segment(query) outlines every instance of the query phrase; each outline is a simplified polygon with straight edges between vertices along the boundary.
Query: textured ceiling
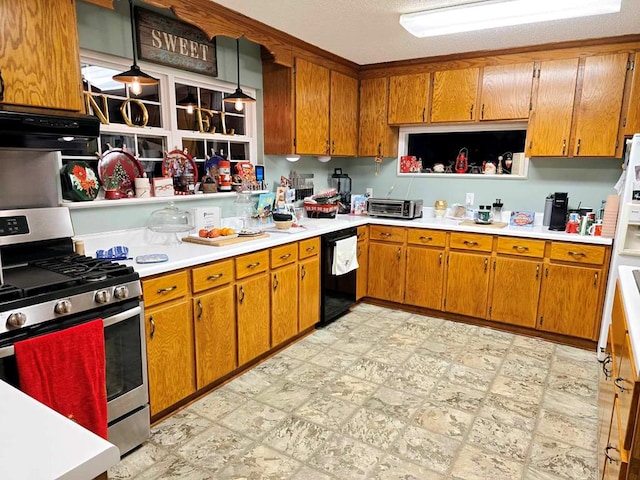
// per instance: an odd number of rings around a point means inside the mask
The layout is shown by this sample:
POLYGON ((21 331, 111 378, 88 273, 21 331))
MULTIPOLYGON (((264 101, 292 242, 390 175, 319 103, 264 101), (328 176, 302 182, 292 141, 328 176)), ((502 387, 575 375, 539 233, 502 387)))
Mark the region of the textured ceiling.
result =
POLYGON ((399 15, 455 3, 472 3, 479 0, 212 0, 217 3, 285 32, 297 38, 361 65, 383 62, 483 50, 492 50, 574 40, 579 40, 640 33, 640 0, 623 0, 621 13, 504 28, 470 33, 420 39, 412 36, 399 24, 399 15))

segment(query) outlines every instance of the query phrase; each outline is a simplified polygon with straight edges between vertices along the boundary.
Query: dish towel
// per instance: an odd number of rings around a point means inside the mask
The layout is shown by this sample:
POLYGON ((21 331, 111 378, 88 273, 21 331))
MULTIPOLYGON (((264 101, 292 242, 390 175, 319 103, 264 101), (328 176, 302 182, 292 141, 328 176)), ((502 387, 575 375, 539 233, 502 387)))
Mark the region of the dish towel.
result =
POLYGON ((359 266, 357 259, 357 236, 353 236, 348 238, 336 241, 334 248, 333 255, 332 274, 337 276, 346 274, 347 273, 358 268, 359 266))
POLYGON ((103 438, 107 440, 107 408, 105 362, 104 328, 102 319, 99 319, 53 333, 14 343, 20 388, 23 392, 103 438))

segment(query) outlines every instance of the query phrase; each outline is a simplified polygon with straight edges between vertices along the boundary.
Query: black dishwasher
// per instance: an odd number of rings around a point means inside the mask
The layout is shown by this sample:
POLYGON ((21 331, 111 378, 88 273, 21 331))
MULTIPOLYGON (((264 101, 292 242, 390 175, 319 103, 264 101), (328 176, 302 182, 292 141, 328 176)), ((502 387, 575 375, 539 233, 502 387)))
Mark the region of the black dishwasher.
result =
POLYGON ((356 281, 357 269, 342 275, 336 275, 332 274, 332 270, 334 250, 337 241, 352 237, 357 237, 357 227, 350 227, 326 234, 321 236, 322 254, 322 265, 321 280, 322 284, 321 307, 321 320, 319 326, 325 325, 349 311, 350 307, 356 303, 356 281))

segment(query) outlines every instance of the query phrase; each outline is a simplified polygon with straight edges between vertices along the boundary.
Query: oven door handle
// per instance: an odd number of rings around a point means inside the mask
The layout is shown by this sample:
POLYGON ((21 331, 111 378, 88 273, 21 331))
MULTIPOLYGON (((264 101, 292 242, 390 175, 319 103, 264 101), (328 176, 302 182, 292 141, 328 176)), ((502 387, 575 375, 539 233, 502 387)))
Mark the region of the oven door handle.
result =
MULTIPOLYGON (((104 319, 103 320, 105 328, 142 313, 142 308, 139 306, 133 308, 104 319)), ((0 348, 0 359, 10 357, 15 355, 15 349, 13 345, 0 348)))

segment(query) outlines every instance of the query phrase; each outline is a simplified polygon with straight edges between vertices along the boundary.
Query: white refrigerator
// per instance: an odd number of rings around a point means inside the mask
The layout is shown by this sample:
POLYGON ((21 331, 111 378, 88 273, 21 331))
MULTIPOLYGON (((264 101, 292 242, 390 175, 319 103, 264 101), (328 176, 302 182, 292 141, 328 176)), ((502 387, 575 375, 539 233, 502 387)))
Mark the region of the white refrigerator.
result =
POLYGON ((631 140, 627 140, 625 159, 626 168, 619 182, 616 186, 619 192, 620 201, 618 215, 618 219, 611 258, 609 275, 606 288, 606 292, 598 348, 598 358, 602 361, 607 341, 608 328, 611 320, 611 314, 616 283, 618 278, 618 267, 622 265, 634 266, 640 268, 640 200, 633 201, 633 189, 640 191, 640 133, 636 133, 631 140))

